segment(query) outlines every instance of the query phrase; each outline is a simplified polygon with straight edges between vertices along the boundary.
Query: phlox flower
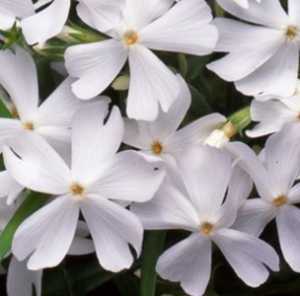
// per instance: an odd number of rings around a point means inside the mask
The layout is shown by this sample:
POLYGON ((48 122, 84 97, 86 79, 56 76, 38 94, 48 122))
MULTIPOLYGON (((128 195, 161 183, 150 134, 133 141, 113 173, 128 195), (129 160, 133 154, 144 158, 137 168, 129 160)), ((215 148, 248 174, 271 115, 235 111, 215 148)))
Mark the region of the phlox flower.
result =
POLYGON ((294 122, 299 122, 300 116, 300 80, 298 80, 297 87, 293 95, 288 97, 272 95, 257 96, 251 103, 250 111, 252 120, 259 123, 251 130, 246 131, 247 137, 258 137, 267 135, 276 132, 280 131, 286 124, 294 122))
POLYGON ((253 1, 249 2, 249 9, 244 9, 230 0, 218 0, 218 2, 225 10, 246 23, 236 20, 225 18, 217 18, 214 23, 218 28, 220 36, 218 43, 216 47, 216 51, 228 53, 225 57, 209 64, 208 68, 227 81, 233 81, 238 90, 247 95, 274 94, 284 96, 291 96, 296 87, 299 62, 300 30, 300 2, 297 0, 288 0, 288 14, 282 7, 279 0, 265 0, 260 3, 253 1))
POLYGON ((179 127, 183 121, 191 104, 191 94, 187 84, 181 76, 177 74, 177 78, 180 86, 180 92, 177 99, 167 112, 160 109, 158 116, 155 121, 151 122, 141 120, 137 121, 132 119, 125 119, 125 130, 124 143, 140 150, 148 159, 159 160, 163 160, 173 166, 176 166, 176 159, 181 158, 183 153, 192 145, 205 142, 215 130, 225 124, 226 118, 220 114, 214 113, 203 117, 179 129, 179 127))
MULTIPOLYGON (((236 3, 242 7, 245 8, 249 8, 249 1, 255 1, 253 0, 231 0, 236 3)), ((259 3, 260 3, 261 0, 255 0, 259 3)))
POLYGON ((38 43, 42 44, 62 32, 64 26, 67 20, 69 13, 71 2, 70 0, 40 0, 33 4, 32 0, 2 0, 0 4, 0 29, 5 30, 10 29, 17 20, 20 20, 20 24, 25 38, 29 45, 38 43))
POLYGON ((24 221, 18 229, 14 237, 12 249, 14 255, 21 261, 29 257, 27 266, 30 270, 35 270, 58 265, 68 252, 74 237, 80 211, 87 224, 93 240, 98 259, 103 268, 115 272, 130 267, 134 259, 130 249, 129 244, 135 249, 137 255, 140 254, 143 237, 143 228, 138 218, 118 202, 143 202, 151 199, 158 188, 164 176, 163 171, 156 169, 135 152, 128 151, 117 153, 123 137, 123 121, 118 108, 114 106, 109 117, 104 124, 108 111, 108 105, 106 101, 84 106, 74 117, 72 128, 72 158, 70 168, 49 144, 34 134, 26 134, 10 142, 11 148, 5 146, 4 151, 5 165, 11 175, 22 185, 32 190, 58 196, 55 199, 24 221))
POLYGON ((178 96, 179 90, 178 81, 173 73, 150 49, 174 52, 181 52, 196 55, 205 55, 211 53, 216 43, 217 33, 215 26, 211 25, 212 15, 209 6, 202 0, 179 1, 174 4, 174 0, 131 0, 119 1, 119 6, 112 9, 98 9, 97 1, 89 0, 80 0, 77 10, 79 17, 86 23, 95 29, 107 35, 112 38, 104 41, 73 46, 69 47, 65 54, 66 66, 69 74, 78 80, 72 85, 74 93, 80 98, 85 99, 92 98, 106 89, 120 72, 128 59, 129 61, 130 82, 127 103, 127 115, 131 118, 152 121, 156 118, 159 112, 159 106, 166 113, 178 96))
POLYGON ((254 287, 258 286, 267 280, 269 273, 267 267, 275 271, 279 271, 279 258, 272 247, 254 236, 232 229, 237 213, 237 202, 242 198, 244 185, 237 187, 237 178, 232 187, 228 187, 233 171, 232 158, 221 150, 207 146, 194 146, 183 155, 180 166, 185 186, 184 191, 165 181, 158 192, 152 200, 143 204, 133 204, 132 209, 141 219, 146 229, 181 229, 190 232, 189 236, 168 249, 159 258, 156 269, 161 277, 168 280, 179 282, 187 294, 197 296, 204 294, 209 281, 212 265, 212 244, 217 245, 237 275, 248 285, 254 287))
POLYGON ((300 272, 300 263, 298 250, 300 241, 299 231, 300 223, 300 211, 296 205, 300 200, 300 190, 299 184, 294 184, 299 174, 300 163, 299 128, 298 124, 289 124, 280 132, 275 134, 268 138, 264 149, 259 158, 249 147, 240 143, 230 143, 227 147, 239 160, 239 165, 248 173, 255 183, 260 198, 250 199, 246 201, 239 212, 239 215, 234 227, 237 229, 259 236, 269 222, 275 219, 277 228, 280 246, 284 257, 286 261, 294 271, 300 272))

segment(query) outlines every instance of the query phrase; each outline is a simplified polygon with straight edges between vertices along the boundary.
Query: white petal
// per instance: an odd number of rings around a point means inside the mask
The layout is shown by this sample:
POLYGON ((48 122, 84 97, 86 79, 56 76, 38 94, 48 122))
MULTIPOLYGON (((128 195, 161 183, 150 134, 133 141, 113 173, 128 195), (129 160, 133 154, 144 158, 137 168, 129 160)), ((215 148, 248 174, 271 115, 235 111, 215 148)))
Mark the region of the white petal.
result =
POLYGON ((227 260, 236 273, 238 277, 242 279, 248 286, 257 287, 266 281, 269 275, 268 270, 266 266, 275 271, 279 271, 279 258, 274 249, 269 245, 263 241, 255 237, 235 230, 228 229, 219 230, 214 237, 214 241, 220 249, 227 260))
POLYGON ((70 179, 69 169, 61 158, 45 140, 38 136, 33 134, 26 133, 26 134, 21 135, 11 143, 14 151, 7 147, 4 148, 4 159, 5 165, 10 175, 22 185, 33 190, 46 193, 55 194, 62 194, 68 191, 68 183, 70 179), (15 152, 19 155, 17 156, 14 152, 15 152))
POLYGON ((247 95, 270 94, 275 94, 283 96, 290 96, 294 93, 297 83, 298 64, 299 56, 299 49, 297 44, 290 42, 283 45, 271 59, 246 78, 236 82, 235 84, 237 89, 247 95))
POLYGON ((67 77, 57 88, 41 105, 38 110, 37 120, 38 126, 43 125, 50 125, 66 127, 70 127, 72 118, 74 114, 79 108, 83 106, 83 102, 76 97, 72 92, 71 87, 73 80, 67 77))
POLYGON ((300 260, 299 256, 300 238, 299 234, 300 220, 300 211, 297 207, 291 206, 285 206, 280 209, 279 214, 276 219, 280 245, 283 255, 286 261, 295 272, 300 272, 300 260))
POLYGON ((69 13, 71 2, 70 0, 54 0, 48 7, 38 12, 32 16, 26 18, 21 21, 21 25, 23 33, 28 44, 43 43, 62 32, 64 26, 67 20, 69 13))
POLYGON ((193 296, 203 295, 207 287, 210 278, 211 270, 211 242, 206 238, 204 238, 198 234, 194 234, 173 246, 160 256, 156 269, 159 275, 163 278, 167 280, 179 282, 186 293, 193 296))
POLYGON ((2 0, 0 6, 0 10, 3 9, 7 12, 9 12, 13 15, 19 17, 25 17, 33 14, 34 12, 34 6, 31 0, 2 0))
POLYGON ((127 106, 127 113, 130 118, 152 121, 158 116, 159 104, 164 112, 168 111, 177 98, 180 90, 178 80, 171 70, 165 65, 149 50, 143 46, 137 45, 129 49, 130 82, 127 106))
POLYGON ((190 0, 188 1, 180 1, 165 14, 149 25, 144 28, 141 32, 141 43, 147 47, 152 49, 169 51, 182 52, 197 55, 203 55, 211 53, 215 46, 217 41, 218 35, 216 27, 208 24, 212 18, 211 10, 204 0, 190 0))
POLYGON ((284 42, 285 37, 281 30, 279 30, 268 27, 257 26, 255 25, 243 23, 239 21, 226 18, 218 17, 212 22, 217 26, 219 33, 219 39, 216 47, 216 51, 225 52, 238 53, 242 54, 246 51, 255 51, 260 50, 264 48, 270 48, 274 45, 284 42), (254 41, 260 40, 259 44, 254 41))
POLYGON ((288 198, 291 203, 296 204, 300 202, 300 184, 298 183, 292 187, 288 194, 288 198))
POLYGON ((259 123, 251 130, 247 130, 246 133, 248 137, 258 137, 267 135, 281 130, 286 123, 297 121, 298 113, 288 108, 286 105, 279 101, 272 100, 264 101, 253 100, 251 103, 251 107, 250 111, 252 120, 259 123))
POLYGON ((200 224, 197 212, 188 198, 173 185, 165 181, 160 188, 153 199, 146 203, 134 204, 131 209, 141 220, 146 230, 147 229, 184 229, 194 231, 200 224))
POLYGON ((182 122, 191 104, 191 94, 187 84, 181 76, 177 75, 180 87, 180 92, 177 99, 171 106, 167 112, 160 111, 155 121, 149 123, 149 130, 153 139, 164 140, 175 132, 182 122))
POLYGON ((38 104, 39 97, 38 92, 38 88, 37 73, 35 65, 31 55, 21 48, 17 47, 15 50, 15 54, 9 50, 1 51, 0 56, 0 62, 1 66, 0 73, 0 83, 8 93, 18 112, 18 113, 23 120, 30 119, 34 113, 35 114, 38 104))
POLYGON ((4 8, 0 6, 0 29, 3 30, 8 30, 12 28, 16 20, 15 16, 12 12, 7 10, 4 8))
POLYGON ((95 43, 72 46, 67 49, 65 54, 66 68, 71 76, 79 79, 71 86, 74 92, 80 99, 89 99, 94 97, 106 89, 121 70, 125 63, 128 55, 127 51, 121 42, 112 39, 95 43))
POLYGON ((78 16, 87 24, 92 27, 102 32, 106 32, 114 28, 118 25, 122 18, 122 7, 125 1, 123 0, 114 0, 113 2, 106 0, 102 1, 94 0, 80 0, 76 8, 78 16))
POLYGON ((19 260, 23 260, 31 254, 28 264, 28 268, 32 270, 37 270, 58 265, 63 259, 67 253, 73 240, 75 234, 79 213, 79 208, 77 203, 69 196, 61 196, 56 199, 36 212, 24 221, 18 229, 14 237, 12 249, 13 253, 19 260))
POLYGON ((298 124, 292 124, 287 126, 280 132, 269 137, 267 141, 265 146, 265 150, 266 164, 269 175, 273 182, 273 190, 277 192, 278 195, 287 194, 289 190, 292 186, 296 179, 299 174, 300 167, 299 166, 300 160, 299 137, 300 137, 298 124))
POLYGON ((233 228, 238 230, 258 237, 263 231, 269 222, 275 218, 276 214, 276 208, 269 203, 259 198, 254 198, 256 199, 251 199, 245 202, 245 203, 240 209, 236 220, 233 226, 233 228))
MULTIPOLYGON (((279 37, 277 31, 273 32, 269 32, 269 36, 268 41, 270 41, 264 45, 266 46, 260 47, 250 48, 246 50, 230 52, 229 54, 222 58, 218 60, 207 65, 208 69, 214 72, 223 79, 227 81, 236 81, 242 79, 246 77, 257 69, 258 69, 268 61, 271 57, 275 56, 276 52, 281 49, 279 48, 283 42, 283 38, 279 37)), ((255 42, 256 38, 252 41, 255 42)))
POLYGON ((75 236, 75 237, 72 243, 68 252, 68 255, 77 256, 85 255, 90 254, 95 252, 95 250, 93 242, 91 239, 83 238, 75 236))
POLYGON ((231 0, 217 0, 218 4, 224 9, 228 12, 237 17, 246 21, 259 24, 264 25, 271 27, 281 28, 281 26, 288 22, 288 17, 278 0, 264 0, 259 3, 255 1, 249 1, 249 6, 247 10, 239 6, 238 4, 231 0))
POLYGON ((298 0, 288 0, 288 9, 289 15, 293 22, 299 25, 300 23, 300 4, 298 0))
POLYGON ((125 22, 126 22, 137 28, 141 28, 145 26, 163 14, 171 7, 175 0, 154 0, 150 1, 146 0, 138 0, 140 1, 132 0, 126 0, 126 6, 124 12, 125 22))
POLYGON ((91 104, 84 107, 75 115, 72 127, 72 174, 75 179, 77 178, 86 181, 94 181, 102 171, 108 162, 112 161, 114 155, 119 148, 123 137, 123 121, 118 108, 114 107, 104 126, 104 120, 107 116, 108 106, 107 101, 103 101, 97 103, 91 104))
POLYGON ((15 181, 16 180, 12 178, 7 171, 1 171, 0 174, 0 185, 1 183, 0 190, 0 198, 7 197, 7 204, 10 205, 12 204, 24 188, 15 181))
POLYGON ((179 167, 182 171, 182 175, 187 189, 189 191, 192 202, 199 214, 207 215, 215 213, 221 207, 232 173, 232 164, 231 157, 227 154, 217 149, 207 146, 195 146, 187 150, 179 163, 179 167))
POLYGON ((228 151, 236 158, 237 164, 247 172, 255 183, 257 189, 261 197, 270 201, 276 196, 276 190, 274 190, 273 184, 268 175, 267 171, 259 160, 254 151, 244 144, 239 142, 234 142, 226 144, 226 150, 228 151))
POLYGON ((2 150, 2 146, 6 144, 8 140, 12 138, 17 136, 19 133, 23 131, 23 128, 21 123, 20 120, 16 119, 6 118, 0 118, 0 150, 2 150))
POLYGON ((190 146, 195 144, 204 143, 211 133, 225 123, 227 119, 222 115, 217 113, 213 113, 208 115, 204 116, 197 120, 185 126, 176 132, 173 137, 170 137, 167 141, 168 151, 174 153, 180 157, 190 146))
POLYGON ((140 155, 133 151, 124 151, 116 155, 116 157, 110 167, 108 167, 106 171, 97 182, 89 187, 89 192, 93 193, 98 191, 100 195, 110 199, 140 202, 144 202, 150 200, 156 192, 160 185, 165 175, 163 170, 155 169, 155 165, 148 162, 140 155))
POLYGON ((97 198, 89 199, 82 204, 82 211, 91 233, 94 243, 98 259, 102 267, 107 270, 114 272, 118 272, 131 266, 134 259, 129 247, 129 244, 133 246, 138 256, 141 251, 143 236, 143 228, 137 217, 127 210, 118 205, 100 197, 97 198))
POLYGON ((26 261, 19 262, 14 256, 12 258, 9 265, 7 277, 7 294, 11 296, 32 296, 33 290, 35 291, 34 295, 41 296, 42 279, 42 275, 43 271, 42 270, 38 271, 34 271, 28 270, 26 265, 26 261))

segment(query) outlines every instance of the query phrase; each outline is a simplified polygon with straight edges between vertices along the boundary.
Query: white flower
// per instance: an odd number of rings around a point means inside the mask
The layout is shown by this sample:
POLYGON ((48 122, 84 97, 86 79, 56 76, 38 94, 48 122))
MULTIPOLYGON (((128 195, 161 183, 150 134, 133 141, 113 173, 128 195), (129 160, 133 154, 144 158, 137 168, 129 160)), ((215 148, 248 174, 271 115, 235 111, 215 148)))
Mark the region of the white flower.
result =
POLYGON ((136 153, 128 151, 116 154, 123 137, 123 121, 118 108, 114 107, 108 120, 103 123, 107 116, 108 104, 103 101, 98 103, 85 106, 75 115, 72 127, 72 160, 70 169, 55 151, 44 141, 33 134, 26 134, 12 142, 13 151, 5 146, 4 155, 6 168, 19 183, 35 191, 42 192, 58 196, 51 202, 28 218, 18 229, 14 237, 12 249, 15 256, 21 261, 30 256, 28 263, 28 268, 34 270, 55 266, 61 262, 67 253, 73 240, 80 211, 83 215, 91 233, 99 262, 105 269, 116 272, 130 267, 134 259, 128 244, 132 245, 138 255, 140 254, 143 236, 143 228, 138 218, 115 201, 142 202, 149 200, 157 190, 164 176, 162 171, 157 170, 136 153))
POLYGON ((63 29, 68 17, 71 3, 71 0, 40 0, 34 4, 33 4, 31 0, 3 0, 0 4, 0 29, 5 30, 10 29, 17 19, 20 19, 20 25, 26 40, 29 44, 33 44, 37 43, 42 44, 53 37, 59 34, 63 29), (47 7, 41 10, 41 8, 47 5, 47 7))
POLYGON ((9 50, 2 51, 0 54, 0 62, 1 66, 0 73, 0 83, 9 95, 12 102, 12 112, 15 118, 0 118, 0 142, 3 145, 8 138, 16 137, 21 133, 35 133, 45 138, 54 146, 60 150, 64 150, 66 145, 70 142, 70 132, 71 120, 74 114, 84 103, 75 97, 71 90, 70 86, 72 82, 70 79, 66 79, 45 101, 40 104, 38 85, 38 80, 36 67, 32 58, 29 54, 22 49, 16 47, 15 54, 9 50))
POLYGON ((226 118, 220 114, 216 113, 205 116, 186 126, 178 130, 177 130, 182 122, 191 104, 191 94, 188 86, 181 76, 177 76, 180 87, 180 92, 178 98, 168 111, 164 113, 160 108, 158 116, 155 121, 151 122, 143 121, 142 120, 138 121, 130 119, 125 119, 125 130, 124 143, 141 150, 143 154, 153 159, 166 161, 170 164, 176 164, 176 158, 181 158, 183 153, 192 145, 203 143, 215 129, 221 126, 226 122, 226 118))
MULTIPOLYGON (((233 1, 239 5, 244 8, 249 8, 249 1, 255 1, 253 0, 231 0, 233 1)), ((255 0, 259 3, 260 3, 261 0, 255 0)))
POLYGON ((79 98, 88 99, 104 91, 111 83, 129 59, 130 83, 127 104, 127 113, 130 118, 152 121, 157 117, 159 110, 159 105, 165 113, 175 101, 178 96, 179 90, 178 82, 172 71, 155 56, 150 49, 201 55, 209 54, 214 48, 217 38, 216 28, 210 24, 212 16, 209 6, 202 0, 181 1, 173 5, 174 1, 166 0, 126 0, 123 6, 119 4, 119 9, 97 9, 93 0, 81 0, 77 8, 78 14, 83 21, 97 30, 108 35, 113 38, 100 42, 73 46, 67 49, 65 56, 67 69, 70 75, 79 79, 73 85, 73 91, 79 98))
POLYGON ((199 146, 191 149, 184 154, 181 165, 182 173, 186 188, 183 192, 167 183, 163 184, 153 200, 144 204, 135 205, 131 208, 141 219, 146 229, 182 229, 193 233, 192 234, 163 253, 158 261, 157 271, 162 278, 174 281, 179 281, 186 293, 195 296, 203 295, 207 286, 211 273, 212 241, 216 244, 236 273, 248 286, 256 287, 263 283, 268 277, 269 273, 266 266, 274 270, 279 270, 279 259, 275 251, 266 243, 253 236, 231 229, 236 217, 236 202, 240 197, 241 191, 234 188, 229 190, 225 202, 223 202, 232 174, 232 161, 228 154, 224 153, 220 150, 206 146, 199 146))
POLYGON ((218 0, 218 3, 227 11, 238 18, 247 22, 246 24, 236 20, 221 18, 217 18, 215 23, 219 30, 220 37, 216 50, 222 52, 229 54, 219 60, 208 65, 208 68, 216 73, 226 81, 234 81, 238 90, 247 95, 272 94, 287 96, 291 96, 296 86, 297 82, 299 59, 300 33, 300 2, 297 0, 289 0, 289 13, 287 14, 282 7, 279 0, 264 0, 259 4, 254 1, 249 2, 249 9, 244 9, 230 0, 218 0))
POLYGON ((262 157, 258 158, 252 150, 245 145, 238 143, 231 143, 226 147, 240 159, 239 164, 251 177, 255 183, 260 198, 251 199, 247 201, 240 211, 239 216, 235 224, 235 228, 258 236, 270 221, 276 218, 276 222, 281 249, 284 257, 293 270, 300 272, 300 260, 298 251, 300 247, 300 238, 299 234, 300 220, 300 210, 294 205, 299 203, 300 199, 300 189, 299 184, 293 185, 299 173, 300 167, 300 149, 299 128, 297 124, 290 124, 280 132, 268 138, 262 157))
POLYGON ((251 130, 246 131, 247 136, 252 137, 258 137, 267 135, 276 132, 280 131, 286 124, 294 122, 299 122, 300 118, 300 80, 298 80, 297 88, 292 96, 288 97, 284 97, 273 95, 259 96, 254 99, 251 103, 251 117, 253 121, 258 122, 258 124, 251 130))

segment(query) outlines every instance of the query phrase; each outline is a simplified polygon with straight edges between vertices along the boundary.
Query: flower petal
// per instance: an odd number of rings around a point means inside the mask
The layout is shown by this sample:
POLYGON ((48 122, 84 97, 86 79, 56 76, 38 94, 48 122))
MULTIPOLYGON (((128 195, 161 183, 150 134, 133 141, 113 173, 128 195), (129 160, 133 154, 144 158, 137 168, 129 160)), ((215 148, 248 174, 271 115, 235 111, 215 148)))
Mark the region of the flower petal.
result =
POLYGON ((211 53, 215 46, 217 41, 218 35, 216 27, 208 24, 212 19, 212 14, 210 9, 206 2, 201 0, 190 0, 188 1, 180 1, 175 5, 165 14, 146 27, 140 32, 142 44, 151 49, 169 51, 182 52, 197 55, 203 55, 211 53))
POLYGON ((177 79, 170 69, 165 65, 148 49, 141 45, 137 45, 129 49, 130 82, 127 104, 127 113, 128 117, 136 119, 151 121, 155 120, 158 116, 159 104, 166 113, 178 97, 180 87, 177 79))
POLYGON ((255 96, 259 94, 276 94, 282 96, 292 96, 297 86, 297 76, 299 65, 298 66, 299 54, 299 49, 296 43, 289 42, 284 44, 270 60, 251 74, 243 79, 236 82, 235 84, 237 89, 246 95, 251 95, 255 96))
POLYGON ((24 221, 18 229, 14 237, 12 249, 13 253, 19 260, 23 260, 32 253, 28 262, 28 268, 32 270, 37 270, 58 265, 63 259, 67 253, 70 247, 74 237, 79 216, 79 208, 77 202, 67 195, 59 197, 36 212, 24 221))
POLYGON ((179 167, 182 171, 183 180, 190 195, 191 200, 200 215, 205 215, 214 214, 222 205, 232 172, 232 164, 231 157, 222 151, 208 146, 195 146, 187 150, 183 156, 181 161, 179 161, 179 167), (218 170, 215 169, 217 166, 218 170))
POLYGON ((0 73, 0 84, 8 93, 17 110, 18 113, 22 120, 31 120, 37 109, 39 100, 38 87, 37 74, 36 67, 32 58, 31 55, 21 48, 17 47, 14 54, 11 50, 0 51, 0 62, 1 66, 0 73))
POLYGON ((140 218, 146 230, 147 229, 183 229, 191 231, 197 230, 200 223, 197 212, 187 197, 176 187, 168 182, 164 182, 159 189, 152 200, 148 202, 139 204, 133 204, 130 209, 140 218))
POLYGON ((222 252, 228 262, 234 270, 238 277, 242 279, 248 286, 257 287, 266 281, 269 275, 267 267, 274 271, 279 271, 279 258, 274 249, 269 245, 263 241, 253 236, 231 229, 222 229, 217 232, 213 239, 222 252))
POLYGON ((300 211, 297 207, 293 206, 285 206, 280 209, 278 216, 276 217, 280 246, 284 257, 286 261, 294 271, 299 272, 300 270, 300 260, 299 256, 300 238, 299 234, 300 220, 300 211))
POLYGON ((133 246, 138 256, 141 251, 143 236, 143 228, 137 217, 127 210, 116 204, 99 196, 94 198, 88 198, 81 206, 84 217, 87 223, 93 239, 98 259, 102 267, 107 270, 114 272, 118 272, 131 266, 134 260, 133 256, 129 248, 129 244, 133 246))
POLYGON ((73 46, 72 46, 67 49, 65 53, 66 68, 71 76, 79 79, 73 83, 72 88, 77 97, 83 99, 90 99, 101 93, 106 89, 121 70, 125 63, 128 55, 127 51, 121 42, 111 39, 100 42, 73 46))
POLYGON ((211 241, 198 234, 193 234, 186 239, 178 243, 163 253, 159 258, 156 269, 159 275, 163 278, 167 280, 179 282, 186 293, 193 296, 203 295, 204 294, 208 284, 211 272, 211 241))
POLYGON ((114 107, 106 123, 104 125, 104 119, 106 118, 108 109, 108 101, 102 101, 83 107, 74 117, 72 128, 72 174, 75 179, 81 179, 86 182, 94 181, 106 166, 106 164, 111 162, 122 141, 124 128, 123 121, 118 108, 114 107))
POLYGON ((252 121, 260 122, 251 130, 246 131, 247 136, 253 138, 267 135, 276 132, 280 131, 287 123, 297 121, 298 113, 290 109, 282 102, 276 100, 272 100, 264 101, 253 100, 251 103, 251 110, 250 108, 251 116, 252 121))
POLYGON ((233 226, 233 228, 238 230, 258 237, 263 231, 269 222, 275 218, 276 214, 276 208, 269 203, 259 198, 254 198, 256 199, 251 199, 245 202, 245 203, 240 209, 236 220, 233 226))
POLYGON ((14 139, 11 145, 14 151, 14 153, 7 145, 4 149, 4 159, 5 165, 9 173, 17 182, 26 187, 36 191, 52 194, 62 194, 68 191, 68 185, 70 178, 70 174, 69 169, 63 160, 47 142, 42 138, 32 133, 23 133, 18 139, 14 139))
POLYGON ((28 44, 43 43, 62 32, 64 26, 68 18, 71 2, 70 0, 54 0, 48 7, 33 15, 22 20, 21 25, 24 36, 28 44))
POLYGON ((42 276, 43 272, 42 270, 38 271, 34 271, 28 270, 26 264, 28 262, 24 261, 20 262, 13 256, 8 267, 7 282, 7 294, 14 296, 32 296, 34 290, 36 296, 41 296, 42 276))
POLYGON ((281 28, 283 24, 288 23, 288 17, 278 0, 264 0, 259 3, 255 1, 249 1, 249 6, 247 10, 239 6, 238 4, 231 0, 217 0, 218 4, 224 9, 228 12, 240 19, 253 23, 255 23, 269 27, 281 28))
POLYGON ((94 192, 98 193, 102 196, 109 199, 129 201, 142 202, 150 200, 156 192, 160 185, 165 175, 163 170, 155 169, 155 165, 148 162, 141 156, 137 153, 133 151, 124 151, 117 154, 112 164, 111 165, 96 183, 92 184, 89 188, 89 192, 93 193, 94 192))

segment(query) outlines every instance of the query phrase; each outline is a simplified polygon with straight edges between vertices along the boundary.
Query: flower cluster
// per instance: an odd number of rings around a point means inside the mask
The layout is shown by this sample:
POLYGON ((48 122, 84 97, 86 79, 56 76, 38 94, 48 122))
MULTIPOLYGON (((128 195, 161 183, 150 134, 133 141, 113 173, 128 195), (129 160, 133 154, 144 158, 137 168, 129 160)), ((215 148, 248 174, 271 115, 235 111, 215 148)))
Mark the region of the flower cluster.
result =
POLYGON ((10 258, 7 276, 7 292, 9 296, 30 296, 34 287, 36 295, 41 295, 43 270, 58 266, 69 255, 77 256, 95 253, 100 266, 106 271, 117 273, 130 268, 141 255, 145 230, 177 230, 184 234, 160 253, 155 270, 162 279, 179 283, 187 295, 200 296, 205 294, 213 271, 213 246, 217 247, 235 273, 247 286, 258 287, 267 281, 270 272, 280 272, 280 258, 270 242, 260 237, 268 224, 275 219, 282 256, 293 271, 300 272, 300 209, 296 206, 300 201, 300 187, 298 182, 300 171, 300 82, 298 78, 300 39, 300 0, 289 0, 287 10, 279 0, 217 0, 215 4, 223 15, 213 18, 212 5, 204 0, 84 0, 0 0, 0 41, 4 48, 0 52, 0 87, 1 93, 0 146, 4 169, 0 172, 1 222, 0 248, 1 258, 10 258), (208 114, 188 123, 184 120, 193 103, 191 88, 182 73, 168 63, 168 58, 179 53, 178 57, 207 55, 220 51, 219 59, 207 62, 208 76, 214 73, 223 80, 234 83, 234 87, 243 95, 253 97, 251 105, 227 117, 217 112, 208 114), (63 77, 55 90, 45 96, 39 88, 40 77, 37 66, 41 56, 51 60, 50 48, 57 50, 64 41, 63 61, 52 65, 63 77), (241 141, 269 135, 260 151, 241 141), (11 235, 10 246, 3 253, 2 244, 16 219, 18 223, 11 235), (75 18, 82 27, 68 22, 73 7, 75 18), (116 95, 115 89, 122 89, 125 98, 116 95), (257 124, 242 133, 251 120, 257 124), (42 200, 37 207, 34 200, 42 200), (29 207, 23 215, 24 205, 29 207))

